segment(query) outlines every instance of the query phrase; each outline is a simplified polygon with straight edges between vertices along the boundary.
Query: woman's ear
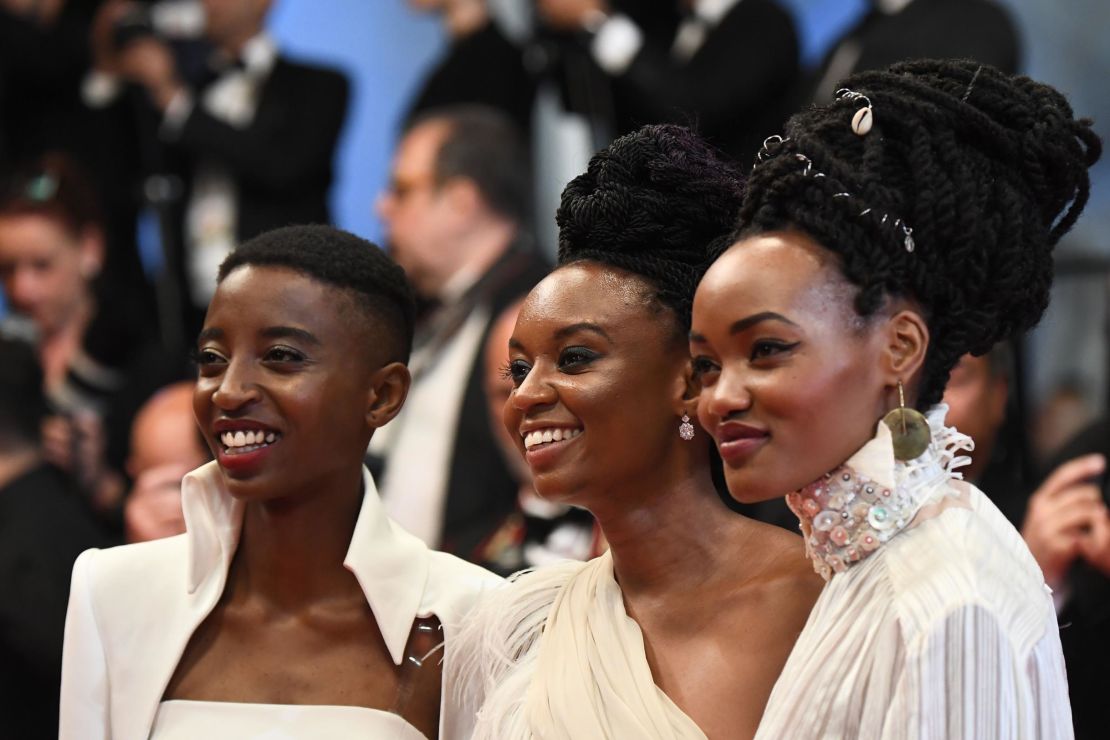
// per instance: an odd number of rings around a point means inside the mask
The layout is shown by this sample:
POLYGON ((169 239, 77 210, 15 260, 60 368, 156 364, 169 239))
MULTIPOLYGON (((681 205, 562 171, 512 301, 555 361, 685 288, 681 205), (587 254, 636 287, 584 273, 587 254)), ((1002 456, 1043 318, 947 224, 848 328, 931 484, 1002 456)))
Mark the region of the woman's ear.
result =
POLYGON ((103 266, 105 255, 105 246, 103 233, 97 228, 90 227, 83 230, 79 238, 80 261, 79 266, 81 277, 85 280, 91 280, 99 274, 103 266))
POLYGON ((404 403, 411 384, 411 375, 406 365, 399 362, 392 362, 380 368, 372 377, 366 412, 367 425, 372 429, 380 428, 389 422, 398 414, 404 403))
POLYGON ((672 390, 671 398, 673 407, 677 416, 681 416, 684 412, 692 417, 696 414, 696 404, 701 388, 700 383, 694 372, 692 363, 687 357, 683 364, 681 374, 677 377, 672 390))
POLYGON ((900 381, 908 386, 923 366, 929 343, 929 329, 921 314, 913 309, 906 308, 896 311, 886 325, 883 372, 890 386, 895 386, 900 381))

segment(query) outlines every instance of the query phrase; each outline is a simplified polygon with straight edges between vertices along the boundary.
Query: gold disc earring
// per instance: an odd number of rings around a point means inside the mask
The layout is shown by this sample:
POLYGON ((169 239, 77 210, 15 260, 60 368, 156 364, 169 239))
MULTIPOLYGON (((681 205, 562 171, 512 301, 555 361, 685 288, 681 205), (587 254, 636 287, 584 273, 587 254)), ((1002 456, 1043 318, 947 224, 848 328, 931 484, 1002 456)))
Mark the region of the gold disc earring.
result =
POLYGON ((915 409, 906 407, 902 382, 898 380, 899 407, 890 411, 883 417, 883 421, 891 431, 894 456, 897 460, 904 461, 915 459, 928 449, 931 439, 931 431, 926 417, 915 409))

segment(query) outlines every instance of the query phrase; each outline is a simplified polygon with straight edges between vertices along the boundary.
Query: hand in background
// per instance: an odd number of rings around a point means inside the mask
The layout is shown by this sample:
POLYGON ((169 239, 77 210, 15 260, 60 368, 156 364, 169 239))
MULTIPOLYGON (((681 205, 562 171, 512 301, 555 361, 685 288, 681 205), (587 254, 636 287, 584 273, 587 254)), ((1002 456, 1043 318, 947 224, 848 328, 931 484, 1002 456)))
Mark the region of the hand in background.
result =
POLYGON ((537 8, 541 17, 546 24, 553 28, 561 30, 580 30, 586 28, 594 18, 602 17, 609 12, 608 3, 604 0, 537 0, 537 8))
POLYGON ((42 26, 50 26, 56 19, 65 4, 66 0, 0 0, 0 10, 38 24, 42 26))
POLYGON ((174 55, 166 43, 153 37, 144 37, 130 42, 118 53, 117 70, 120 76, 145 87, 153 102, 161 110, 165 110, 169 103, 182 87, 178 77, 174 55))
POLYGON ((1104 509, 1102 515, 1095 515, 1092 519, 1091 530, 1081 538, 1080 547, 1080 553, 1081 557, 1103 573, 1106 577, 1110 578, 1110 514, 1104 509))
POLYGON ((69 473, 87 494, 94 509, 105 511, 118 504, 122 494, 123 482, 122 477, 108 466, 106 459, 106 435, 101 418, 92 412, 80 412, 70 416, 51 416, 44 420, 42 428, 43 456, 48 462, 69 473))
POLYGON ((176 535, 185 532, 185 526, 181 502, 181 483, 184 476, 191 469, 187 465, 172 463, 149 469, 138 476, 125 504, 124 513, 125 536, 128 542, 142 542, 176 535))
POLYGON ((1110 530, 1104 533, 1098 529, 1101 523, 1110 529, 1110 523, 1105 523, 1108 515, 1099 488, 1090 480, 1105 470, 1107 460, 1101 455, 1094 454, 1077 458, 1062 465, 1052 473, 1031 497, 1021 533, 1043 572, 1047 584, 1054 589, 1059 588, 1075 558, 1086 553, 1087 549, 1107 555, 1106 551, 1110 546, 1101 541, 1091 541, 1095 532, 1110 542, 1110 530))
POLYGON ((113 75, 118 74, 118 50, 115 45, 114 36, 116 25, 122 17, 133 11, 138 6, 130 0, 108 0, 100 8, 94 17, 90 32, 90 43, 94 68, 100 72, 113 75))

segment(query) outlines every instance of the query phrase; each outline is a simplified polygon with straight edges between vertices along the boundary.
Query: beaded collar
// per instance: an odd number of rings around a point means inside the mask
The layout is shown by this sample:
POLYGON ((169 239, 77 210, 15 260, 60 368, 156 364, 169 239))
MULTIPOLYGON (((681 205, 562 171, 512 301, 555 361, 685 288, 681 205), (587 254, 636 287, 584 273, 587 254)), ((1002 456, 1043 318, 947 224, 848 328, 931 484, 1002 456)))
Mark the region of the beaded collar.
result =
POLYGON ((957 455, 960 451, 974 449, 971 438, 943 424, 948 405, 938 404, 930 409, 927 415, 932 437, 930 445, 922 455, 910 461, 899 461, 894 458, 890 431, 884 423, 878 422, 875 436, 842 465, 801 490, 787 495, 786 503, 799 518, 808 556, 813 561, 815 570, 826 580, 865 558, 907 527, 922 506, 956 493, 946 482, 963 476, 954 470, 969 463, 971 458, 957 455))

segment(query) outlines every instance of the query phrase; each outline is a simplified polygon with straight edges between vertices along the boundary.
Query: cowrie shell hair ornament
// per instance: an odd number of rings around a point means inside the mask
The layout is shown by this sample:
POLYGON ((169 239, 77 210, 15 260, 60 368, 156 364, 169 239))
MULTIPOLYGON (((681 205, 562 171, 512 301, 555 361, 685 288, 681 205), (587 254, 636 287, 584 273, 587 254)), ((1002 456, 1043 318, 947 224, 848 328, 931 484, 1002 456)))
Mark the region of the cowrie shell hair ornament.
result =
POLYGON ((852 118, 851 125, 853 132, 857 135, 862 137, 866 135, 871 131, 874 119, 872 105, 868 97, 864 95, 846 88, 841 88, 836 93, 837 99, 844 100, 859 100, 864 102, 865 106, 857 110, 852 118))
POLYGON ((854 115, 852 121, 852 126, 853 132, 859 136, 864 136, 871 131, 873 120, 872 109, 869 107, 865 107, 858 110, 854 115))

